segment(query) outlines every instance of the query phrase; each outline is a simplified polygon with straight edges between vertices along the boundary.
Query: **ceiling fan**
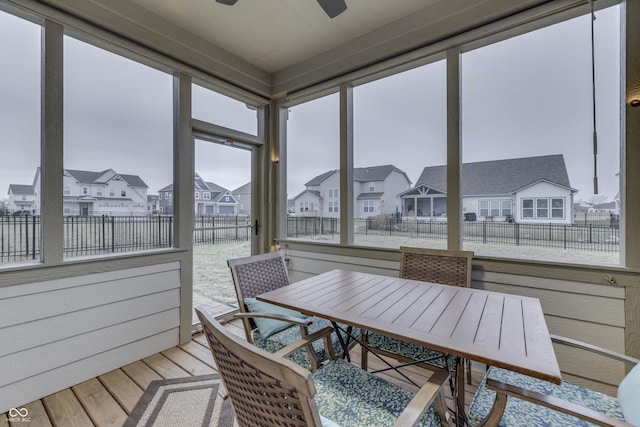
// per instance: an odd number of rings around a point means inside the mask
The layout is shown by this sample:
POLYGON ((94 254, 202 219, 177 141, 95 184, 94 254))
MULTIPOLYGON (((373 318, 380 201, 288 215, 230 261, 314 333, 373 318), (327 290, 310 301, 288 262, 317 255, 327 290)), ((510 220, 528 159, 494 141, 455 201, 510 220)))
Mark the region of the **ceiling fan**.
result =
MULTIPOLYGON (((345 0, 316 0, 325 12, 330 18, 334 18, 346 10, 347 6, 346 5, 345 0)), ((216 2, 227 5, 234 5, 238 0, 216 0, 216 2)))

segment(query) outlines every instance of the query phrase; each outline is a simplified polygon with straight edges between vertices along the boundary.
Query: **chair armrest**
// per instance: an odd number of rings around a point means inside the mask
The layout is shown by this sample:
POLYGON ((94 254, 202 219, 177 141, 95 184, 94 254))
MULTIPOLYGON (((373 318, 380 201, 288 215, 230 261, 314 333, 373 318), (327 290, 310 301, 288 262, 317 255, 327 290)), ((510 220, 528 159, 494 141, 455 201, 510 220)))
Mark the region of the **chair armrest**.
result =
POLYGON ((611 358, 615 360, 627 363, 632 365, 636 365, 640 363, 638 359, 600 347, 580 341, 561 336, 550 334, 552 342, 561 344, 585 350, 611 358))
MULTIPOLYGON (((444 369, 438 369, 420 389, 406 407, 395 422, 394 427, 402 427, 415 426, 437 397, 442 394, 442 389, 449 377, 448 371, 444 369)), ((440 415, 443 426, 447 424, 446 419, 442 419, 446 410, 442 408, 436 412, 440 415)))
POLYGON ((493 379, 487 378, 486 383, 487 388, 494 391, 499 394, 514 397, 556 410, 576 417, 601 426, 632 427, 632 425, 622 420, 612 417, 606 415, 588 408, 569 402, 559 398, 532 391, 519 387, 497 381, 493 379))
POLYGON ((234 318, 257 318, 255 317, 273 319, 287 322, 303 326, 308 326, 313 323, 313 319, 309 318, 304 318, 306 319, 281 314, 273 313, 268 313, 253 312, 249 313, 238 313, 234 314, 234 318))
POLYGON ((332 327, 328 326, 311 334, 303 336, 301 339, 297 340, 274 353, 276 355, 283 357, 296 350, 303 347, 308 345, 314 341, 322 338, 327 335, 331 334, 334 330, 332 327))

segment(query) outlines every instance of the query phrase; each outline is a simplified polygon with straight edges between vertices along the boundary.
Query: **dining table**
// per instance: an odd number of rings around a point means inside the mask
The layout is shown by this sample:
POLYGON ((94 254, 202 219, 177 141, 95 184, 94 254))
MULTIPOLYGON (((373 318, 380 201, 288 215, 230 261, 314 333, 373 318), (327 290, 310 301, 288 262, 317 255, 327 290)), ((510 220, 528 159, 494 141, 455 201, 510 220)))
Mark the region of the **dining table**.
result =
MULTIPOLYGON (((303 279, 290 285, 256 296, 259 300, 330 320, 334 325, 342 324, 420 345, 454 357, 458 360, 469 359, 486 365, 499 367, 560 385, 562 378, 540 301, 536 298, 473 288, 458 287, 369 273, 337 269, 303 279)), ((464 410, 464 377, 459 372, 452 376, 456 377, 457 411, 464 410)))

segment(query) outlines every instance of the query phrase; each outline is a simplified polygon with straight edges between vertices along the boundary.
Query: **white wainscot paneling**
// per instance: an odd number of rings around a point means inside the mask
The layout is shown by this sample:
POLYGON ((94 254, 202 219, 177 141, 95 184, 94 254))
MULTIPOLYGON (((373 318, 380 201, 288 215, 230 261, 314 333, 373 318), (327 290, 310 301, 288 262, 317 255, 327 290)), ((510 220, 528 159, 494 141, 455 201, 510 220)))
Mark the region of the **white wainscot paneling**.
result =
POLYGON ((0 393, 0 413, 12 408, 32 401, 178 344, 180 300, 179 262, 161 264, 4 287, 0 288, 0 311, 3 315, 0 325, 0 393))

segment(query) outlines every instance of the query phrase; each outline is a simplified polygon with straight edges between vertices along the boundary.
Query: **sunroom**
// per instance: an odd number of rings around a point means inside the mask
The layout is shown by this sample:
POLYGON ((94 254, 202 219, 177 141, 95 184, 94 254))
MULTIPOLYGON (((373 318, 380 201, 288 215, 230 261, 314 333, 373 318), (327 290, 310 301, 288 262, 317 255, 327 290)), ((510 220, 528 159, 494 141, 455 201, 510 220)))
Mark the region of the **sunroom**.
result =
MULTIPOLYGON (((0 261, 0 414, 169 348, 189 342, 198 325, 193 316, 194 293, 201 292, 233 310, 234 296, 217 294, 220 288, 233 289, 229 277, 208 276, 210 269, 227 269, 225 259, 282 250, 293 282, 338 269, 398 277, 401 246, 473 251, 472 288, 539 298, 550 332, 640 358, 640 78, 640 0, 395 1, 345 0, 346 10, 331 19, 315 0, 220 2, 216 1, 0 0, 0 141, 6 154, 0 160, 3 189, 23 188, 41 209, 37 215, 2 201, 0 261), (507 208, 500 191, 487 189, 477 207, 490 213, 496 200, 500 217, 524 218, 528 221, 465 221, 463 163, 563 155, 569 183, 533 186, 507 208), (404 172, 415 187, 424 168, 446 165, 446 200, 440 192, 384 196, 385 187, 370 188, 380 196, 357 205, 353 169, 392 164, 404 172), (339 169, 339 183, 318 196, 333 214, 331 218, 290 214, 290 202, 314 176, 339 169), (65 183, 63 171, 114 171, 144 181, 131 188, 124 179, 109 191, 65 183), (234 199, 234 215, 196 212, 200 196, 194 177, 234 199), (76 188, 102 207, 100 217, 65 211, 64 196, 76 188), (601 216, 574 213, 573 204, 596 205, 615 200, 618 212, 601 216), (437 221, 419 221, 418 201, 437 221), (127 211, 134 199, 146 216, 127 211), (241 242, 239 251, 228 251, 230 241, 241 242), (213 234, 218 229, 233 230, 233 236, 213 234), (200 281, 217 285, 202 292, 200 281), (217 267, 202 261, 216 258, 217 267)), ((626 370, 622 364, 604 364, 598 356, 584 357, 569 347, 555 346, 563 377, 613 395, 626 370)))

